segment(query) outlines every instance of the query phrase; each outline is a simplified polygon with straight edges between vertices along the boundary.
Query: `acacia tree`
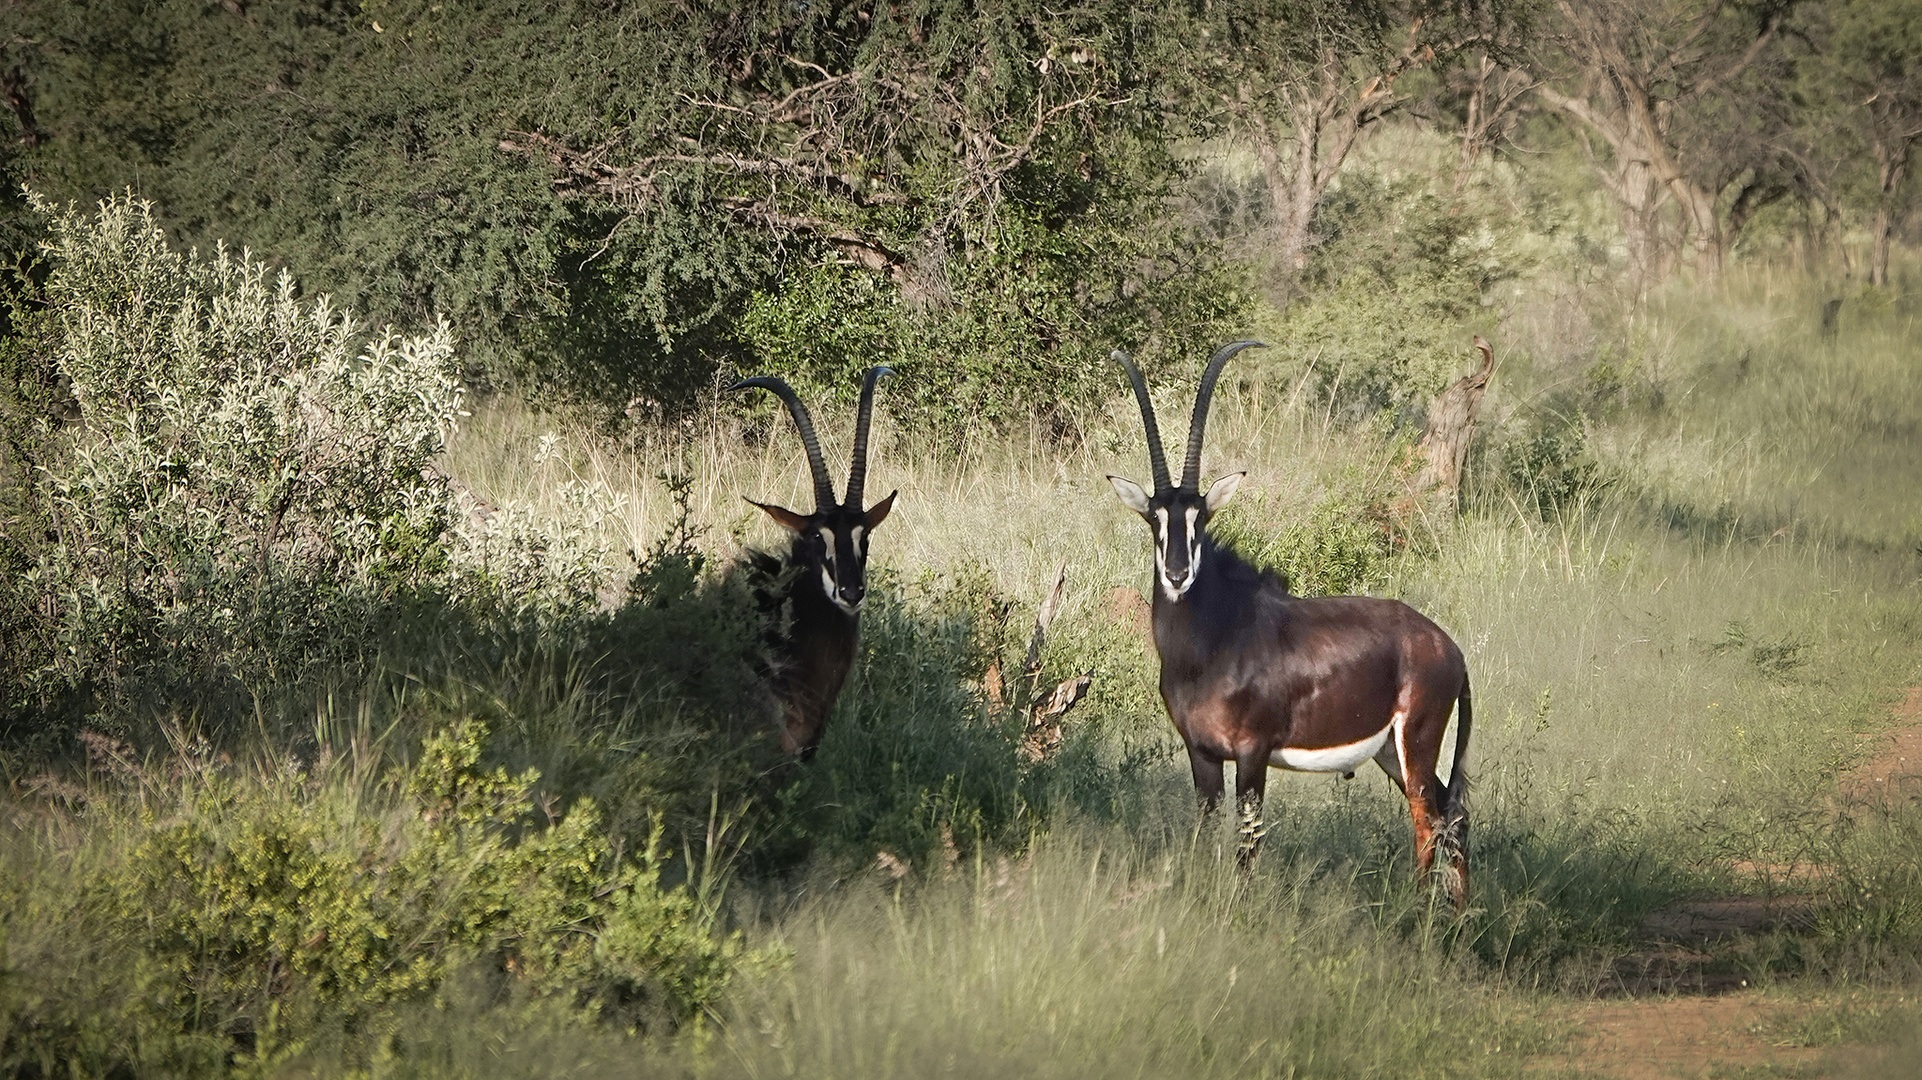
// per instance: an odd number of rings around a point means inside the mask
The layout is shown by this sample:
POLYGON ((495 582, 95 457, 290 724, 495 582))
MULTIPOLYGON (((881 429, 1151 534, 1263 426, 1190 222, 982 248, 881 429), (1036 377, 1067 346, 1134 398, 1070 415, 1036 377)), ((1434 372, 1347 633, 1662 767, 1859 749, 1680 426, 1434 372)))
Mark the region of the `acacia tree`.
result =
POLYGON ((1905 210, 1906 184, 1915 145, 1922 136, 1922 0, 1841 0, 1827 7, 1828 21, 1818 60, 1808 66, 1807 84, 1825 125, 1839 128, 1851 142, 1866 147, 1874 163, 1874 182, 1868 188, 1872 210, 1869 276, 1871 284, 1887 285, 1890 240, 1905 210))
POLYGON ((1266 186, 1278 262, 1289 271, 1306 266, 1315 211, 1364 132, 1411 101, 1403 86, 1410 73, 1444 62, 1477 43, 1485 46, 1502 39, 1528 5, 1507 0, 1470 4, 1360 0, 1232 0, 1201 5, 1192 15, 1200 45, 1192 59, 1200 93, 1223 127, 1248 142, 1259 160, 1266 186))
POLYGON ((963 3, 795 5, 776 1, 703 12, 665 3, 649 10, 650 54, 635 54, 670 100, 645 102, 637 94, 615 105, 612 121, 591 132, 509 131, 501 146, 543 158, 554 167, 556 187, 568 195, 606 201, 637 217, 689 190, 742 228, 816 238, 851 262, 905 283, 918 273, 906 248, 951 234, 964 241, 986 238, 1021 169, 1057 167, 1064 150, 1083 180, 1092 178, 1117 143, 1156 118, 1133 97, 1140 81, 1122 7, 1057 13, 1045 8, 987 10, 963 3))
POLYGON ((1460 151, 1452 190, 1461 192, 1481 155, 1511 134, 1535 88, 1527 71, 1503 64, 1494 49, 1482 48, 1447 72, 1443 84, 1442 104, 1453 114, 1460 151))
POLYGON ((1750 77, 1778 42, 1790 2, 1734 3, 1727 0, 1555 0, 1556 18, 1540 40, 1530 64, 1540 102, 1570 120, 1602 183, 1622 206, 1631 278, 1644 289, 1662 274, 1658 213, 1670 197, 1681 208, 1687 244, 1699 271, 1710 278, 1720 273, 1729 236, 1721 204, 1733 187, 1737 230, 1761 200, 1779 197, 1780 179, 1769 174, 1770 140, 1753 132, 1752 124, 1780 113, 1766 101, 1780 81, 1750 77))

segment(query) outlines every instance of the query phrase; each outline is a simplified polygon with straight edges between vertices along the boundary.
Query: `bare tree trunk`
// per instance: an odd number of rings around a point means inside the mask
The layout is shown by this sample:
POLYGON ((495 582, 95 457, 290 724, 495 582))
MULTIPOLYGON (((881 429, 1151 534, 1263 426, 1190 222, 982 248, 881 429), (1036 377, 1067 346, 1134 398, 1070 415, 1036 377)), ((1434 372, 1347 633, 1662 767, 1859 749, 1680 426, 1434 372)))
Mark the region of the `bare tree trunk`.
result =
POLYGON ((1344 100, 1348 92, 1342 81, 1344 74, 1339 57, 1331 53, 1324 59, 1319 83, 1312 98, 1297 101, 1288 159, 1269 119, 1257 116, 1253 131, 1268 190, 1280 261, 1291 271, 1306 267, 1314 212, 1357 141, 1363 127, 1377 117, 1375 110, 1393 97, 1385 79, 1378 77, 1364 88, 1352 103, 1344 100))
POLYGON ((1265 115, 1260 109, 1244 107, 1252 96, 1244 85, 1237 108, 1244 110, 1268 191, 1280 261, 1292 271, 1307 265, 1314 212, 1365 129, 1399 105, 1402 99, 1393 87, 1400 76, 1435 59, 1433 48, 1422 40, 1422 25, 1419 19, 1409 28, 1407 44, 1387 67, 1357 86, 1340 53, 1330 49, 1323 53, 1314 75, 1279 89, 1285 104, 1280 116, 1265 115), (1284 139, 1276 129, 1293 128, 1284 139))
POLYGON ((1497 64, 1484 52, 1478 59, 1475 70, 1474 87, 1469 97, 1462 131, 1460 155, 1452 188, 1453 193, 1459 194, 1465 185, 1486 142, 1490 125, 1487 116, 1489 79, 1497 69, 1497 64))
MULTIPOLYGON (((1708 51, 1703 44, 1726 4, 1713 0, 1686 21, 1672 41, 1653 50, 1636 44, 1649 25, 1642 12, 1568 0, 1556 0, 1565 30, 1560 46, 1566 57, 1564 78, 1578 83, 1569 93, 1544 83, 1535 89, 1540 101, 1602 138, 1610 150, 1613 168, 1604 168, 1591 147, 1590 157, 1600 174, 1610 178, 1624 207, 1632 269, 1647 275, 1654 270, 1654 200, 1644 194, 1651 184, 1664 188, 1682 208, 1693 263, 1704 278, 1717 278, 1722 270, 1727 239, 1716 207, 1722 190, 1684 171, 1672 123, 1677 110, 1689 108, 1727 85, 1755 62, 1776 36, 1781 15, 1768 16, 1740 53, 1708 51)), ((1638 293, 1646 290, 1653 277, 1637 281, 1638 293)))
POLYGON ((1909 153, 1909 145, 1887 146, 1879 143, 1875 148, 1880 165, 1880 192, 1874 216, 1872 247, 1869 268, 1869 281, 1872 286, 1886 286, 1888 282, 1888 260, 1891 236, 1895 226, 1894 208, 1899 188, 1905 176, 1909 153))
POLYGON ((1706 190, 1678 174, 1669 180, 1669 186, 1686 213, 1688 220, 1689 241, 1694 250, 1694 264, 1703 279, 1712 281, 1719 278, 1723 267, 1723 233, 1716 209, 1717 197, 1715 192, 1706 190))
POLYGON ((1303 160, 1312 161, 1315 151, 1312 128, 1297 136, 1301 140, 1295 147, 1293 167, 1283 163, 1283 147, 1265 118, 1258 118, 1253 131, 1256 153, 1262 167, 1274 231, 1278 259, 1288 270, 1298 270, 1305 266, 1311 220, 1318 195, 1312 188, 1312 168, 1304 168, 1303 160))
POLYGON ((1454 509, 1465 462, 1482 398, 1495 366, 1492 346, 1478 334, 1472 341, 1482 355, 1482 367, 1458 380, 1440 395, 1431 409, 1425 431, 1416 449, 1426 460, 1414 483, 1413 490, 1418 497, 1434 489, 1442 492, 1450 511, 1454 509))
POLYGON ((1643 297, 1663 276, 1663 258, 1658 230, 1658 215, 1663 193, 1650 175, 1646 162, 1632 159, 1622 164, 1616 184, 1616 194, 1624 209, 1623 223, 1630 281, 1637 297, 1643 297))
POLYGON ((1892 219, 1887 203, 1883 201, 1876 208, 1873 228, 1874 232, 1869 267, 1869 283, 1873 286, 1886 286, 1888 282, 1888 260, 1892 219))
POLYGON ((1459 194, 1465 186, 1481 153, 1493 142, 1504 136, 1531 84, 1524 72, 1503 69, 1484 51, 1472 70, 1472 89, 1469 95, 1460 137, 1460 153, 1452 188, 1453 193, 1459 194))
MULTIPOLYGON (((1611 138, 1611 160, 1605 163, 1589 141, 1589 130, 1577 129, 1578 138, 1591 167, 1622 208, 1622 221, 1629 282, 1638 301, 1664 276, 1658 216, 1664 197, 1664 190, 1654 177, 1647 161, 1641 156, 1620 152, 1611 138)), ((1554 92, 1543 90, 1543 97, 1554 105, 1554 92)))

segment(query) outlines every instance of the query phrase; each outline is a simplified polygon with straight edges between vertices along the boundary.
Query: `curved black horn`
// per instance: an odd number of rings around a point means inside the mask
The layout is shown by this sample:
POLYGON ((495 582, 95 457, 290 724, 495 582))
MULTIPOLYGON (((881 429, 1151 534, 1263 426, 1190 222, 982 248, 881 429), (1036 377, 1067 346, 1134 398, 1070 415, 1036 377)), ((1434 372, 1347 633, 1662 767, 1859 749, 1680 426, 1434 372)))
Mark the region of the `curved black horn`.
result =
POLYGON ((882 376, 893 374, 892 369, 884 366, 870 368, 864 378, 857 417, 850 472, 846 490, 846 505, 855 511, 863 510, 862 501, 867 461, 868 436, 875 388, 882 376))
POLYGON ((784 380, 770 375, 741 380, 728 387, 729 392, 750 388, 763 388, 775 393, 785 403, 802 440, 814 483, 818 513, 836 506, 835 496, 819 443, 808 412, 796 393, 784 380))
POLYGON ((1198 389, 1191 422, 1181 486, 1190 491, 1198 491, 1203 434, 1214 386, 1225 363, 1238 352, 1249 347, 1266 347, 1265 343, 1251 340, 1229 343, 1216 352, 1204 370, 1198 389))
POLYGON ((1127 353, 1117 349, 1110 355, 1123 366, 1129 378, 1138 401, 1143 420, 1153 476, 1154 491, 1158 493, 1169 487, 1169 478, 1163 446, 1159 434, 1156 419, 1145 382, 1138 368, 1127 353))

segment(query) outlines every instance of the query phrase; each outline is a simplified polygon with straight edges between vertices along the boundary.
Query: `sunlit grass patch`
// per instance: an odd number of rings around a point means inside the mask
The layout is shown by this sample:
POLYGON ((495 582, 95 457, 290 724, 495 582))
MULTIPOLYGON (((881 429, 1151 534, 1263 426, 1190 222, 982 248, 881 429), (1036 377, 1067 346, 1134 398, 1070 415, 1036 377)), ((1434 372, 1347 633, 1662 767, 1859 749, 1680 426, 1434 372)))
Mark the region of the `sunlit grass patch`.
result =
POLYGON ((772 1067, 840 1076, 940 1073, 971 1076, 1202 1075, 1509 1075, 1518 1053, 1550 1038, 1526 1006, 1492 996, 1439 952, 1382 930, 1350 876, 1277 862, 1246 880, 1207 844, 1193 845, 1178 831, 1147 835, 1065 826, 1016 859, 987 859, 901 886, 879 874, 825 899, 805 901, 776 922, 779 940, 794 950, 794 967, 747 998, 727 1041, 750 1076, 772 1067), (814 1008, 815 999, 848 1006, 814 1008))

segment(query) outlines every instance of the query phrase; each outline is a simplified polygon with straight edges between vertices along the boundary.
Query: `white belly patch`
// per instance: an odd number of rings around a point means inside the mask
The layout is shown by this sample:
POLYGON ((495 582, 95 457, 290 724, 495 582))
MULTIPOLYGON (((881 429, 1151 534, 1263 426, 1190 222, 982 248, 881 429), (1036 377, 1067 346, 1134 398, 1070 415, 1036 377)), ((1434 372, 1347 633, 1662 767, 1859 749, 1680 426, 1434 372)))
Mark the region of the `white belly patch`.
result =
POLYGON ((1310 749, 1286 747, 1275 750, 1271 755, 1271 765, 1289 770, 1311 772, 1351 772, 1377 754, 1385 744, 1394 726, 1392 722, 1370 737, 1350 744, 1310 749))

